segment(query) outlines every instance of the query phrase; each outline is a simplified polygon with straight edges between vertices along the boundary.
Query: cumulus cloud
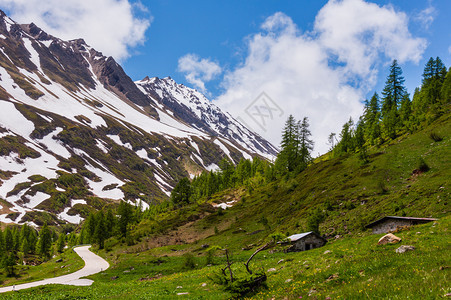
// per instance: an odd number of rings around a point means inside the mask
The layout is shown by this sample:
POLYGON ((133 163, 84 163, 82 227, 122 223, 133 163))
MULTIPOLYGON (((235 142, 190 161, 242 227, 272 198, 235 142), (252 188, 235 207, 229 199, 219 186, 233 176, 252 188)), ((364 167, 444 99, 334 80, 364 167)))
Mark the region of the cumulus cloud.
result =
POLYGON ((222 72, 222 68, 215 62, 205 58, 201 59, 195 54, 187 54, 179 59, 178 64, 178 71, 185 73, 185 77, 188 82, 192 84, 203 93, 208 93, 205 87, 205 83, 213 79, 222 72))
POLYGON ((293 114, 296 119, 309 118, 315 145, 315 153, 325 153, 328 149, 327 138, 330 133, 339 131, 342 125, 352 116, 354 120, 362 114, 362 101, 367 93, 375 86, 378 71, 382 64, 385 69, 387 63, 396 58, 401 63, 408 61, 419 62, 426 45, 426 40, 412 36, 408 29, 408 17, 402 12, 396 11, 390 6, 380 6, 359 0, 349 0, 337 1, 331 0, 320 11, 316 17, 313 30, 302 33, 290 17, 280 12, 269 17, 261 26, 261 31, 247 38, 247 55, 243 64, 224 74, 223 86, 226 92, 219 96, 216 103, 240 119, 255 131, 275 144, 279 146, 281 131, 288 114, 293 114), (259 96, 263 91, 270 98, 262 100, 259 96))
POLYGON ((127 0, 46 0, 0 0, 0 5, 8 10, 15 21, 21 23, 34 23, 50 34, 66 40, 84 38, 87 43, 98 50, 119 60, 127 58, 131 48, 143 43, 145 39, 145 33, 151 22, 151 17, 145 18, 136 17, 134 11, 139 10, 142 14, 147 9, 139 1, 132 3, 127 0))

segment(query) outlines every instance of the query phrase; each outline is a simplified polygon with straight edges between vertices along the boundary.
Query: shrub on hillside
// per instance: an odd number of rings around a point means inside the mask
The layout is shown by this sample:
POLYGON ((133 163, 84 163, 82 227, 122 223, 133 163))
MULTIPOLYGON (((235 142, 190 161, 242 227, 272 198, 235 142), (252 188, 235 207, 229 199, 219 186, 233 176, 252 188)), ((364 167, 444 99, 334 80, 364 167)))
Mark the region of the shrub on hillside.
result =
POLYGON ((439 134, 435 132, 431 132, 430 131, 429 136, 434 142, 439 142, 443 140, 443 137, 439 134))
POLYGON ((427 172, 430 168, 427 164, 422 157, 420 157, 418 165, 418 170, 422 172, 427 172))

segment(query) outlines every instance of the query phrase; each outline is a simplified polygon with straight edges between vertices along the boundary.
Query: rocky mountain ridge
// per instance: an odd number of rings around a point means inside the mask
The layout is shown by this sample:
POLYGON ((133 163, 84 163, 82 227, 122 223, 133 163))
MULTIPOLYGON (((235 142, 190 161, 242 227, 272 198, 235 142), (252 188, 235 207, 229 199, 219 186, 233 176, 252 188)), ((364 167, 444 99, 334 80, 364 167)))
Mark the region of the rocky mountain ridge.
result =
POLYGON ((192 177, 202 171, 216 169, 220 160, 225 157, 234 162, 257 155, 272 159, 278 150, 258 135, 248 130, 231 116, 223 112, 197 91, 176 83, 171 79, 148 78, 135 83, 112 57, 106 57, 86 44, 82 39, 64 41, 46 33, 34 24, 19 25, 0 11, 0 222, 30 223, 39 225, 46 221, 50 223, 78 223, 92 210, 117 203, 120 199, 145 206, 167 200, 173 187, 180 178, 186 176, 192 177))

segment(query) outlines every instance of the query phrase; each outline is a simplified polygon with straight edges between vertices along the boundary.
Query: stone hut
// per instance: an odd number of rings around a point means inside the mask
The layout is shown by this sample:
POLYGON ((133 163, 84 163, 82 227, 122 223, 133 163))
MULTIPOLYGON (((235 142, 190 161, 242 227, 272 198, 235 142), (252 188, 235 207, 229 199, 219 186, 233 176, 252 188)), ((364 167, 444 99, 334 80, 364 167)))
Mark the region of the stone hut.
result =
POLYGON ((367 228, 371 228, 374 235, 375 234, 386 233, 396 231, 398 228, 407 227, 420 224, 427 223, 432 221, 436 221, 438 219, 430 218, 426 218, 404 217, 390 216, 386 216, 382 218, 371 223, 365 226, 367 228))
POLYGON ((305 232, 307 233, 303 233, 292 235, 287 238, 288 240, 291 245, 287 250, 287 252, 293 252, 304 251, 324 246, 326 244, 327 240, 318 234, 314 232, 305 232))

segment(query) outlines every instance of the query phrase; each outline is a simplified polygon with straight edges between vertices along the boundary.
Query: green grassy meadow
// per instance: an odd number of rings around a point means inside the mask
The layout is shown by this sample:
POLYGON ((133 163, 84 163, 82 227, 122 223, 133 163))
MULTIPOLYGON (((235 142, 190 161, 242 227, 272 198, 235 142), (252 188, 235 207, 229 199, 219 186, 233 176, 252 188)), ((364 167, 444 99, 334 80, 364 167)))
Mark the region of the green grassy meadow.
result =
MULTIPOLYGON (((297 299, 301 298, 318 299, 438 299, 451 292, 450 281, 450 235, 449 231, 451 220, 448 216, 436 222, 418 226, 396 233, 403 240, 398 244, 378 246, 377 241, 383 235, 373 235, 369 232, 328 242, 324 247, 304 252, 286 253, 277 248, 260 252, 251 263, 251 270, 264 269, 268 275, 268 289, 262 289, 250 298, 257 299, 297 299), (401 245, 412 245, 416 250, 400 254, 394 252, 401 245), (272 268, 276 270, 267 272, 272 268)), ((176 298, 195 299, 225 299, 231 296, 220 287, 208 279, 225 264, 225 256, 218 251, 214 259, 215 264, 210 266, 205 265, 205 250, 200 250, 197 244, 183 246, 154 249, 139 253, 106 254, 106 259, 117 264, 104 272, 90 277, 95 281, 91 287, 80 287, 52 285, 3 294, 3 299, 172 299, 176 298), (193 271, 185 268, 186 253, 193 253, 195 265, 193 271)), ((232 251, 233 269, 237 275, 245 271, 243 263, 254 251, 232 251)))

